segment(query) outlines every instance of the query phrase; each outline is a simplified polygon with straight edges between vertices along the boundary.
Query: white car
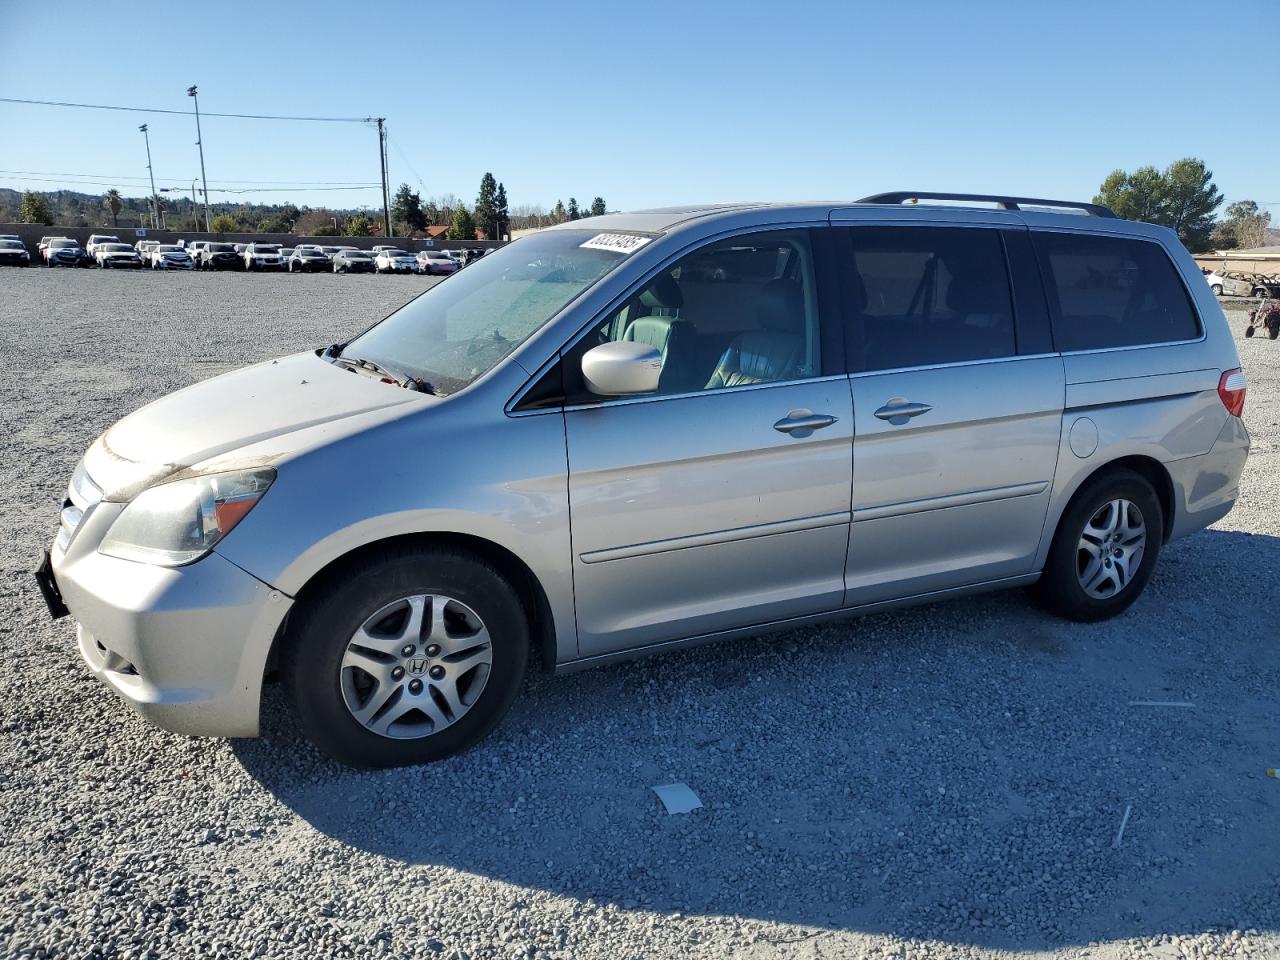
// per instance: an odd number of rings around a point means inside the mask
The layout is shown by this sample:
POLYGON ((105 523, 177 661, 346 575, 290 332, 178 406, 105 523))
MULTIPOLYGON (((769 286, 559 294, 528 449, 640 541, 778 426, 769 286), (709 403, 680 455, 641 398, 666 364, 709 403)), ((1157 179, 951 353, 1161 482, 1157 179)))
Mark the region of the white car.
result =
POLYGON ((418 272, 428 275, 447 275, 456 272, 459 267, 458 262, 442 251, 434 250, 427 250, 417 253, 418 272))
POLYGON ((121 268, 132 269, 140 269, 144 263, 138 252, 127 244, 118 242, 108 242, 99 237, 99 242, 95 244, 95 251, 93 256, 99 269, 121 268))
POLYGON ((96 259, 98 246, 100 244, 109 243, 116 244, 120 243, 119 237, 112 235, 105 235, 93 234, 89 236, 85 249, 89 256, 96 259))
POLYGON ((192 270, 196 269, 196 264, 187 250, 183 247, 173 244, 157 244, 144 255, 148 266, 152 269, 173 269, 192 270))
POLYGON ((1220 297, 1225 295, 1241 297, 1260 296, 1261 292, 1251 282, 1222 275, 1214 271, 1205 274, 1206 281, 1215 295, 1220 297))
POLYGON ((275 243, 250 243, 245 248, 242 254, 246 271, 264 270, 268 269, 283 270, 286 265, 282 253, 283 248, 281 244, 275 243))
POLYGON ((375 271, 379 273, 413 273, 418 271, 418 262, 414 255, 402 250, 391 248, 382 248, 375 257, 375 271))

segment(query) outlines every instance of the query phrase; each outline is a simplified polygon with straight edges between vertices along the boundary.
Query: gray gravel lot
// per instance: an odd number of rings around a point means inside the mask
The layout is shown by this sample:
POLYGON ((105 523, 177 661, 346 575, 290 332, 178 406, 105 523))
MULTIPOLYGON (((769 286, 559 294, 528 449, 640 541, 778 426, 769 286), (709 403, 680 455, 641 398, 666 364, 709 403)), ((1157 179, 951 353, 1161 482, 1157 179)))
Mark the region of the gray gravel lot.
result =
POLYGON ((266 736, 256 741, 193 740, 163 733, 139 720, 80 664, 69 621, 49 622, 28 571, 52 535, 62 491, 80 452, 118 416, 173 389, 241 364, 337 340, 405 301, 428 283, 420 278, 133 274, 9 269, 0 272, 0 405, 5 453, 0 465, 0 956, 763 958, 1038 956, 1043 957, 1280 957, 1280 782, 1265 772, 1280 765, 1280 664, 1276 610, 1280 597, 1280 343, 1244 339, 1242 316, 1231 316, 1251 388, 1245 417, 1255 441, 1240 505, 1213 529, 1169 546, 1145 597, 1119 620, 1087 627, 1049 619, 1017 592, 971 599, 697 650, 561 678, 531 676, 508 721, 479 749, 434 767, 356 774, 326 761, 296 740, 276 687, 267 693, 266 736), (649 787, 687 781, 707 806, 668 818, 649 787), (1192 708, 1131 706, 1134 700, 1191 701, 1192 708), (1127 806, 1132 808, 1119 848, 1112 846, 1127 806))

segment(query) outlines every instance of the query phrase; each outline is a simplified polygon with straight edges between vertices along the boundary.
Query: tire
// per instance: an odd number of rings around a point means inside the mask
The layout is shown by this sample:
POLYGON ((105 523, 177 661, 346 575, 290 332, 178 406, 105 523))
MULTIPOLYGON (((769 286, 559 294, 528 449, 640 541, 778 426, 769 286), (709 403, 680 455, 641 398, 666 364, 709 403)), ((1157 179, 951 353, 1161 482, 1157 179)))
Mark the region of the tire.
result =
POLYGON ((1251 324, 1246 327, 1244 336, 1247 338, 1252 338, 1255 333, 1255 326, 1251 324))
POLYGON ((1268 330, 1268 339, 1275 340, 1280 337, 1280 324, 1274 323, 1270 323, 1267 328, 1268 330))
MULTIPOLYGON (((1111 469, 1090 478, 1074 496, 1060 520, 1040 579, 1031 590, 1039 603, 1059 616, 1079 622, 1094 622, 1111 618, 1123 612, 1138 598, 1152 575, 1163 542, 1164 518, 1160 501, 1150 483, 1140 475, 1128 469, 1111 469), (1137 569, 1123 565, 1129 572, 1118 588, 1110 577, 1119 577, 1124 557, 1132 558, 1131 544, 1122 531, 1118 542, 1102 545, 1102 550, 1113 549, 1118 560, 1106 559, 1103 568, 1094 568, 1105 577, 1103 585, 1111 588, 1108 596, 1090 594, 1082 583, 1093 561, 1081 547, 1088 524, 1095 530, 1106 527, 1110 514, 1109 504, 1126 501, 1139 512, 1145 533, 1137 569)), ((1135 518, 1130 511, 1126 516, 1131 525, 1135 518)))
POLYGON ((293 614, 282 658, 282 673, 288 698, 302 732, 322 751, 345 765, 369 769, 437 761, 466 749, 485 737, 505 715, 521 684, 530 651, 529 626, 515 591, 498 570, 478 557, 456 549, 397 548, 384 551, 331 579, 293 614), (432 627, 431 598, 447 598, 442 621, 451 625, 450 634, 475 630, 474 617, 487 632, 488 646, 472 656, 490 656, 489 665, 477 664, 454 685, 452 677, 430 680, 447 660, 447 652, 431 654, 432 627), (401 648, 411 607, 409 598, 417 598, 424 628, 409 655, 401 648), (394 649, 375 660, 365 652, 349 650, 358 630, 394 649), (392 734, 376 732, 356 717, 354 710, 367 708, 382 702, 369 717, 370 725, 386 724, 392 716, 402 717, 388 728, 392 734), (459 707, 475 696, 452 721, 436 691, 450 688, 459 707), (348 662, 349 656, 387 672, 379 682, 348 662), (417 704, 439 716, 442 723, 437 732, 417 704), (390 692, 385 698, 378 697, 385 683, 390 692))
POLYGON ((1266 288, 1259 287, 1254 289, 1251 293, 1252 296, 1260 299, 1268 297, 1268 292, 1266 288))
POLYGON ((1218 284, 1211 285, 1211 289, 1215 296, 1221 297, 1223 294, 1223 289, 1222 285, 1218 284))

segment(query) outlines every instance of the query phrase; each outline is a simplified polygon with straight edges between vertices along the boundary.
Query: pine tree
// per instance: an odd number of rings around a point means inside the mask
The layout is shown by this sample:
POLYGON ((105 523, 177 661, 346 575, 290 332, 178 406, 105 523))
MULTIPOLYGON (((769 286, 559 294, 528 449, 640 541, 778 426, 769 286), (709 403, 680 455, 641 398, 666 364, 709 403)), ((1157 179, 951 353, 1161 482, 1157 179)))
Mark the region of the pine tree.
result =
POLYGON ((581 218, 581 214, 577 202, 575 198, 571 197, 568 204, 567 211, 567 219, 571 221, 575 221, 581 218))
POLYGON ((495 223, 497 183, 491 172, 486 172, 482 179, 474 213, 474 225, 487 238, 491 235, 495 223))
POLYGON ((495 199, 495 208, 497 228, 495 238, 501 240, 506 232, 509 221, 509 210, 507 197, 504 184, 499 182, 495 199))
POLYGON ((420 195, 410 189, 407 183, 401 183, 393 198, 391 215, 394 226, 402 231, 405 236, 411 236, 416 231, 423 231, 427 224, 421 201, 420 195))
POLYGON ((472 241, 476 240, 476 223, 471 214, 461 203, 455 211, 452 222, 447 234, 447 239, 472 241))
POLYGON ((53 220, 50 213, 48 205, 44 196, 38 193, 28 191, 23 193, 20 203, 20 214, 21 222, 31 224, 52 224, 53 220))
POLYGON ((590 216, 599 216, 606 213, 606 205, 604 199, 598 196, 593 199, 590 210, 590 216))
POLYGON ((563 223, 567 218, 565 206, 562 201, 558 199, 552 211, 551 217, 554 224, 563 223))

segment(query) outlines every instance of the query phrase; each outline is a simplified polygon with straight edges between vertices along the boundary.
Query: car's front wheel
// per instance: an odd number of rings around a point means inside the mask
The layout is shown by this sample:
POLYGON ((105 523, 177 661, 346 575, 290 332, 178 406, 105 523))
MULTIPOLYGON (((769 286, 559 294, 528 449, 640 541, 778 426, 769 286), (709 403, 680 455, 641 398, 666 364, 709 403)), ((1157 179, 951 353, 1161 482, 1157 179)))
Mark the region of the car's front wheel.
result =
POLYGON ((1059 522, 1040 581, 1033 591, 1042 604, 1057 614, 1083 623, 1111 618, 1128 608, 1143 591, 1153 572, 1163 541, 1164 517, 1160 501, 1150 483, 1138 473, 1125 469, 1114 469, 1091 478, 1078 491, 1059 522))
POLYGON ((1222 285, 1218 284, 1211 285, 1211 289, 1215 296, 1221 297, 1223 294, 1223 289, 1222 285))
POLYGON ((343 763, 360 767, 388 767, 438 760, 466 749, 487 735, 505 714, 521 683, 529 653, 529 629, 521 601, 501 572, 483 560, 460 550, 444 549, 392 549, 326 583, 294 614, 283 657, 283 675, 300 728, 321 750, 343 763))

